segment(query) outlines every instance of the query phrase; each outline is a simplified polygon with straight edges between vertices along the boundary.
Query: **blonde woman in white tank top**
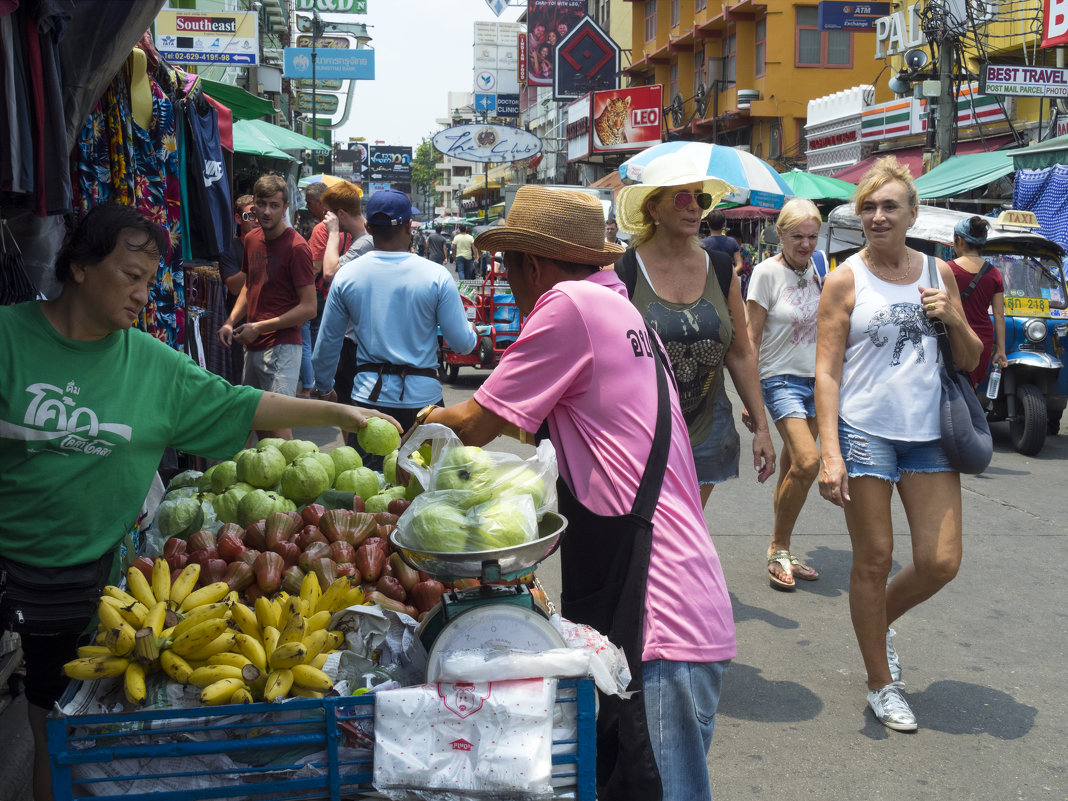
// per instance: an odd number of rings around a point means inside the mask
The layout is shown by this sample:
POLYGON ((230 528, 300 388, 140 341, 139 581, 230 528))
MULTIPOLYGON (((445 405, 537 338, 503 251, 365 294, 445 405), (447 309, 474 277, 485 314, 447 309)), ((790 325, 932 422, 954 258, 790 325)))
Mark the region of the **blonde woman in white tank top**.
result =
POLYGON ((934 595, 955 576, 961 562, 961 495, 959 474, 948 466, 938 435, 937 412, 940 396, 937 347, 931 323, 936 318, 944 322, 957 366, 970 371, 977 363, 983 345, 967 323, 950 267, 937 260, 941 286, 929 287, 926 256, 906 246, 906 231, 917 219, 918 199, 910 173, 892 157, 880 159, 859 184, 854 203, 867 239, 867 247, 828 276, 819 303, 815 395, 822 461, 819 481, 821 496, 844 509, 853 551, 849 593, 851 616, 867 674, 868 702, 879 721, 893 730, 915 731, 918 722, 902 693, 901 669, 889 626, 910 609, 934 595), (895 483, 909 522, 913 559, 887 583, 894 553, 890 501, 895 483), (879 407, 885 413, 872 415, 872 407, 879 407))

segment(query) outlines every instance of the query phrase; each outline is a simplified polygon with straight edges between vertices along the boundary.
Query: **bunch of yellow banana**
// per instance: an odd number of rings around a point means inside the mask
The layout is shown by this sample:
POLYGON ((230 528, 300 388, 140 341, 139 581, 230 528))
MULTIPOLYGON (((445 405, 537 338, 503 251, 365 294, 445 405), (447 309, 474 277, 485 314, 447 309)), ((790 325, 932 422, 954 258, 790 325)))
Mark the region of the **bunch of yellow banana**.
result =
POLYGON ((127 574, 128 592, 112 586, 106 587, 99 606, 100 625, 96 645, 80 648, 77 658, 64 667, 70 678, 88 680, 123 675, 126 698, 132 705, 145 702, 145 673, 160 668, 173 682, 201 687, 200 700, 205 705, 270 701, 288 696, 321 697, 333 687, 331 678, 321 670, 329 653, 344 645, 342 633, 326 630, 333 613, 363 601, 363 592, 342 576, 323 592, 314 573, 306 575, 298 595, 283 593, 271 600, 261 596, 250 608, 221 581, 195 590, 201 567, 189 564, 172 583, 169 567, 164 559, 155 560, 151 582, 135 567, 127 574))

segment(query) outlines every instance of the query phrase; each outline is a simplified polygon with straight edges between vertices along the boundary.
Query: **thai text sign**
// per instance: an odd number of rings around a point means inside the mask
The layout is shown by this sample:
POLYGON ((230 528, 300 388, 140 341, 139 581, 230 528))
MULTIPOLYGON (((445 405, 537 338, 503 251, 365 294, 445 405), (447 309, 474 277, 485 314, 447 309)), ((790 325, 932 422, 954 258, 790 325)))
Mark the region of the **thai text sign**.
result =
POLYGON ((375 80, 375 50, 371 49, 348 50, 338 49, 321 49, 316 51, 314 62, 312 48, 287 47, 283 49, 284 63, 284 76, 290 78, 313 79, 313 62, 315 66, 314 79, 330 79, 375 80))
POLYGON ((1068 97, 1068 69, 1049 67, 986 64, 980 74, 980 91, 985 94, 1000 95, 1054 97, 1068 97))
POLYGON ((524 130, 502 125, 489 125, 469 124, 450 127, 435 134, 431 142, 435 149, 447 156, 461 160, 483 163, 507 163, 527 159, 541 152, 543 144, 538 137, 524 130))

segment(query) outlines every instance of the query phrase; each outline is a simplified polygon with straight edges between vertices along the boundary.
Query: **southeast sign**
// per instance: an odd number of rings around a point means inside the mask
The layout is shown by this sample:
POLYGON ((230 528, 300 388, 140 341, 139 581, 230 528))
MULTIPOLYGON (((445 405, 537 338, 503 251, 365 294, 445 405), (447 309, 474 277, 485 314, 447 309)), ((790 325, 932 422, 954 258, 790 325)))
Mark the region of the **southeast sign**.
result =
POLYGON ((172 62, 185 64, 256 65, 258 58, 258 18, 254 12, 205 12, 178 10, 162 10, 156 17, 156 45, 161 55, 172 62))
POLYGON ((461 160, 482 163, 506 163, 524 160, 542 152, 542 142, 537 136, 524 130, 502 125, 469 124, 450 127, 435 134, 431 142, 435 149, 447 156, 461 160))

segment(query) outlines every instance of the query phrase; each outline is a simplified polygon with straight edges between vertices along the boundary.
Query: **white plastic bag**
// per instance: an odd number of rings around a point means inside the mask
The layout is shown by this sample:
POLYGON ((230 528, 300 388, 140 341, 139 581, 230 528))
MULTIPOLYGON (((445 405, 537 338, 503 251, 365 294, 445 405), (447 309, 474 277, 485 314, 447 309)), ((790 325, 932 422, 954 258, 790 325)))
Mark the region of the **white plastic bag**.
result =
POLYGON ((464 801, 468 799, 518 799, 540 801, 552 798, 551 769, 552 735, 556 681, 535 679, 484 683, 428 684, 375 693, 375 721, 374 788, 391 800, 422 799, 429 801, 464 801))
POLYGON ((625 691, 632 677, 624 652, 604 635, 588 625, 571 622, 558 614, 553 614, 550 618, 550 623, 556 628, 569 648, 582 650, 589 656, 589 673, 600 690, 608 694, 614 694, 626 698, 631 694, 625 691))

